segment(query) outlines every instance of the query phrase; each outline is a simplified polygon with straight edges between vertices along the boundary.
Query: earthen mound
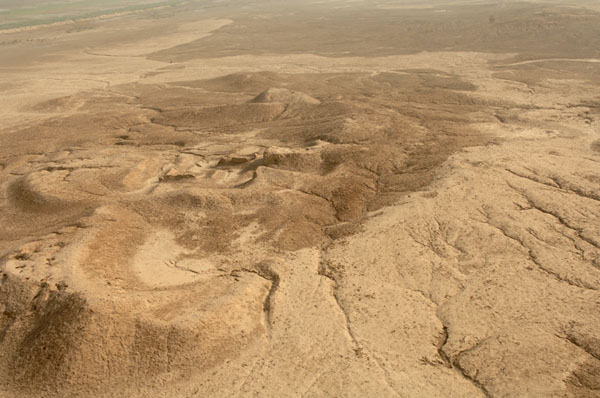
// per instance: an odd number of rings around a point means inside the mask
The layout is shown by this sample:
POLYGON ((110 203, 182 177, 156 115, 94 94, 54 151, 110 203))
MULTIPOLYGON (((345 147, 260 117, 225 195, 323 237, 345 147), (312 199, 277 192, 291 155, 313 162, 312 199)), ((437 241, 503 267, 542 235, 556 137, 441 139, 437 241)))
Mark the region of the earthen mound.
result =
POLYGON ((321 103, 319 100, 304 93, 283 88, 269 88, 250 101, 252 103, 266 103, 277 102, 285 104, 298 104, 317 105, 321 103))

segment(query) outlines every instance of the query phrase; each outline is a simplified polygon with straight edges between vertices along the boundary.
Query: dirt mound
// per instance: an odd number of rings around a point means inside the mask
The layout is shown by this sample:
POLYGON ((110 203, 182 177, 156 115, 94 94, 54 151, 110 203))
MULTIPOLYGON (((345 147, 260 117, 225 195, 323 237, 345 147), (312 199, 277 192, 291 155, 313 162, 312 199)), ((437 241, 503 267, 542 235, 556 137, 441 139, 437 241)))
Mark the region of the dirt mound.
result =
POLYGON ((318 151, 296 150, 291 150, 287 148, 278 148, 272 147, 265 150, 263 154, 263 163, 265 167, 279 168, 292 171, 307 172, 315 172, 320 170, 322 162, 321 155, 318 151))
MULTIPOLYGON (((238 238, 254 223, 259 226, 251 241, 297 249, 327 241, 327 234, 340 222, 358 223, 366 212, 393 202, 405 192, 426 186, 432 179, 436 168, 448 155, 464 146, 485 142, 485 137, 470 132, 469 123, 480 119, 478 102, 462 93, 447 94, 448 88, 431 85, 427 72, 414 73, 352 74, 308 74, 290 75, 264 72, 236 74, 187 84, 229 94, 216 97, 231 103, 212 106, 186 107, 168 107, 155 86, 129 85, 119 87, 120 113, 115 116, 94 112, 99 128, 85 139, 76 134, 90 122, 83 115, 90 110, 103 109, 108 102, 105 95, 79 96, 87 100, 80 108, 82 113, 43 123, 38 130, 61 137, 45 136, 57 150, 56 154, 42 156, 36 161, 42 171, 22 170, 23 177, 15 178, 8 190, 13 205, 20 209, 10 220, 28 216, 34 211, 71 214, 77 208, 91 209, 128 198, 122 205, 139 213, 155 227, 173 229, 178 241, 188 247, 197 247, 202 253, 229 252, 238 238), (197 194, 198 189, 207 190, 200 196, 210 198, 207 205, 187 207, 173 213, 173 204, 163 201, 175 190, 197 194), (76 136, 79 143, 97 139, 113 145, 97 152, 83 148, 70 149, 76 136), (283 188, 303 193, 294 197, 292 207, 279 191, 283 188), (282 238, 293 231, 307 238, 293 240, 282 238), (251 89, 261 93, 248 102, 247 95, 251 89), (397 106, 406 101, 410 92, 411 106, 397 106), (214 207, 209 204, 214 200, 225 205, 214 207), (313 213, 325 218, 298 216, 313 213), (431 103, 436 103, 440 110, 431 110, 431 103), (152 193, 151 199, 136 195, 152 193), (388 107, 382 111, 381 101, 388 107), (192 215, 199 210, 203 216, 192 215), (59 129, 67 133, 58 136, 59 129)), ((194 91, 165 87, 169 96, 195 95, 194 91)), ((21 134, 30 134, 35 130, 29 126, 21 134)), ((185 103, 184 99, 173 99, 175 104, 185 103)))
POLYGON ((266 103, 277 102, 289 105, 303 104, 312 105, 317 105, 321 103, 319 100, 303 93, 282 88, 271 88, 264 91, 252 100, 249 102, 256 103, 266 103))
POLYGON ((272 121, 284 112, 285 106, 280 103, 247 103, 249 104, 231 105, 195 110, 169 110, 162 112, 156 117, 152 119, 153 123, 180 128, 203 128, 214 129, 235 126, 250 124, 257 124, 272 121))
POLYGON ((178 292, 157 292, 154 298, 148 296, 144 311, 133 313, 122 313, 112 307, 87 302, 85 298, 63 285, 51 286, 44 281, 38 286, 23 283, 13 276, 4 276, 0 296, 3 311, 0 317, 1 365, 5 387, 11 386, 22 394, 35 396, 43 392, 71 391, 78 396, 77 391, 109 391, 117 387, 122 391, 125 384, 133 391, 141 385, 159 387, 162 383, 186 379, 200 370, 206 370, 233 357, 247 345, 252 343, 264 333, 263 303, 268 291, 268 283, 253 274, 239 276, 234 293, 227 293, 233 286, 233 280, 212 282, 210 290, 200 284, 188 289, 185 298, 178 292), (197 305, 181 307, 181 300, 193 300, 197 305), (236 302, 242 298, 248 305, 244 308, 238 308, 236 302), (220 306, 211 309, 213 300, 218 300, 220 306))

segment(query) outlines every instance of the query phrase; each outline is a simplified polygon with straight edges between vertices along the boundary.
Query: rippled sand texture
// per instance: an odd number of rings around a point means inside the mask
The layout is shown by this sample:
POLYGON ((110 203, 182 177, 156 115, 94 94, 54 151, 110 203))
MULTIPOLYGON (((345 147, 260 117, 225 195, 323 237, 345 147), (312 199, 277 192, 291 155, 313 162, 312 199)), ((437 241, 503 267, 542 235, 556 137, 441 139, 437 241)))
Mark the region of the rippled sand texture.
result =
POLYGON ((252 397, 600 397, 600 12, 594 4, 555 5, 540 3, 469 4, 376 2, 214 2, 168 4, 132 13, 78 19, 41 27, 0 32, 0 375, 1 397, 252 397))

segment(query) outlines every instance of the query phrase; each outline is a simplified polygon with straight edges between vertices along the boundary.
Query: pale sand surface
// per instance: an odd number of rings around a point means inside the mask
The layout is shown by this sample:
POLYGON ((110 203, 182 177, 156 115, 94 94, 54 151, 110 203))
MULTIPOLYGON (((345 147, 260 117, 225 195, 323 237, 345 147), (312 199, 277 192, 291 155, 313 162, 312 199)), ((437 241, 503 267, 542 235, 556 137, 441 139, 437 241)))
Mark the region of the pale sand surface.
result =
POLYGON ((280 3, 186 4, 150 12, 96 20, 74 32, 66 24, 0 35, 0 354, 1 397, 332 397, 598 397, 600 384, 600 88, 598 54, 600 15, 590 8, 537 5, 495 6, 431 4, 429 10, 383 0, 375 4, 328 2, 288 5, 280 3), (432 34, 421 18, 443 15, 432 34), (545 40, 562 35, 586 35, 585 40, 545 40), (380 10, 406 22, 391 26, 380 10), (403 42, 381 42, 397 33, 407 35, 403 42), (398 33, 395 29, 419 25, 424 31, 398 33), (345 29, 358 15, 365 17, 355 29, 345 29), (465 42, 452 42, 460 32, 465 42))

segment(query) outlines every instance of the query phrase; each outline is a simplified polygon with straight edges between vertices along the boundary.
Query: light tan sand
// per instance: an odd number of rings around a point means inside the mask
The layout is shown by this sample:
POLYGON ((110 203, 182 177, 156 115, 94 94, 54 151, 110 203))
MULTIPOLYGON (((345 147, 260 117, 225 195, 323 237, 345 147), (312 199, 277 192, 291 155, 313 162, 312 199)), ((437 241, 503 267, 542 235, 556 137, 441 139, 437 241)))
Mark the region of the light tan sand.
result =
POLYGON ((388 0, 376 4, 331 2, 203 6, 195 4, 98 21, 75 33, 60 25, 2 35, 0 51, 0 369, 0 397, 597 397, 600 380, 600 72, 597 60, 599 14, 589 9, 536 5, 402 7, 388 0), (587 36, 586 42, 556 40, 561 34, 587 36))

